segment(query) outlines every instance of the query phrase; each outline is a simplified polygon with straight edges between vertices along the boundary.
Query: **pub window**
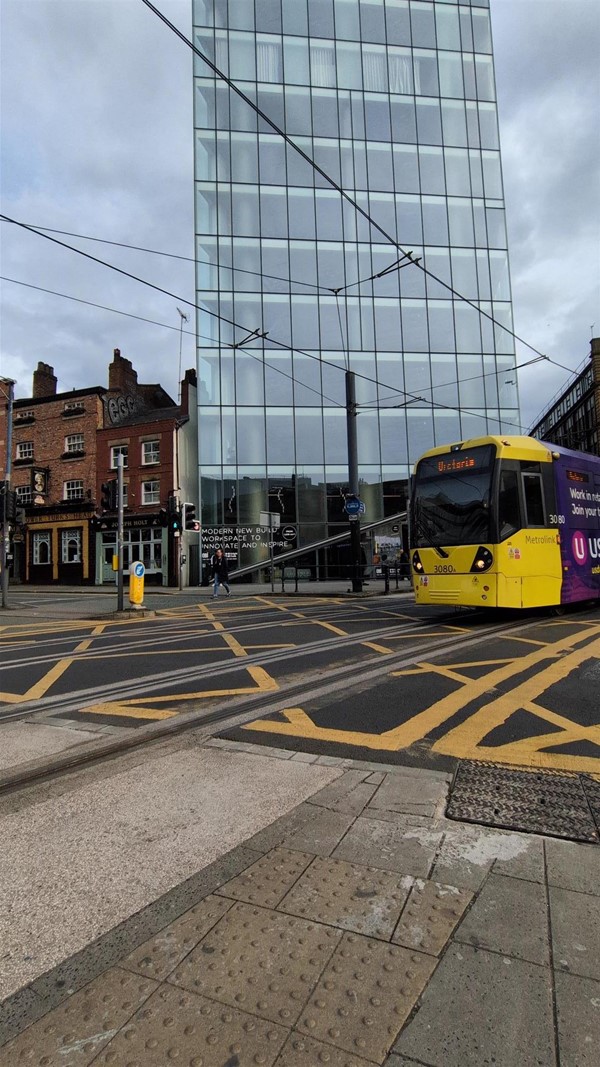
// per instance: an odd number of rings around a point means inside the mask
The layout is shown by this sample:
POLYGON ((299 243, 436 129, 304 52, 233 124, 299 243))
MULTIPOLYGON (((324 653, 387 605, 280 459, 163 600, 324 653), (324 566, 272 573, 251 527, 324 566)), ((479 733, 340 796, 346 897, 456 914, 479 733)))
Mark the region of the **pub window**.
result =
POLYGON ((77 563, 81 562, 81 529, 63 529, 61 532, 61 555, 62 563, 77 563))
POLYGON ((123 457, 123 468, 128 468, 128 445, 124 444, 111 447, 111 469, 117 469, 117 458, 120 453, 123 457))
POLYGON ((32 556, 34 565, 43 565, 51 562, 51 535, 49 531, 45 532, 34 532, 32 536, 32 556))
POLYGON ((76 434, 72 434, 65 437, 65 452, 70 453, 76 453, 84 451, 84 436, 81 432, 76 434))
POLYGON ((18 460, 27 459, 33 459, 34 451, 33 441, 21 442, 16 445, 16 457, 18 460))
POLYGON ((142 482, 142 505, 158 504, 160 501, 160 484, 158 480, 142 482))

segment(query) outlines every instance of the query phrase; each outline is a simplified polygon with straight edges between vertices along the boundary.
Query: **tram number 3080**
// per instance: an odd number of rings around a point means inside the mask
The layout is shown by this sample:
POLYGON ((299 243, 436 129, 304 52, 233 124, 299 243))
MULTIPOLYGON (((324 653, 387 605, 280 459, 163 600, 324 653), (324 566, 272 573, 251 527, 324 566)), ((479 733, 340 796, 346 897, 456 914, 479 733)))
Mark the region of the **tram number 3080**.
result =
POLYGON ((450 565, 436 565, 434 568, 434 573, 443 574, 455 573, 455 568, 450 565))

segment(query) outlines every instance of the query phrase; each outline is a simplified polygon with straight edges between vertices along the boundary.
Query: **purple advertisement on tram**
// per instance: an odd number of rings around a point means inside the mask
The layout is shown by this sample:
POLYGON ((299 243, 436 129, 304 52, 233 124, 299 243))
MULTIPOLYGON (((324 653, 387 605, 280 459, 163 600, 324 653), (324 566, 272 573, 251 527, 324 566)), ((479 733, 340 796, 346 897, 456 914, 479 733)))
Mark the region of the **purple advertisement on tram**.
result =
POLYGON ((563 575, 561 602, 568 603, 600 596, 600 458, 568 450, 552 444, 547 445, 558 456, 553 467, 556 491, 557 521, 560 538, 563 575))

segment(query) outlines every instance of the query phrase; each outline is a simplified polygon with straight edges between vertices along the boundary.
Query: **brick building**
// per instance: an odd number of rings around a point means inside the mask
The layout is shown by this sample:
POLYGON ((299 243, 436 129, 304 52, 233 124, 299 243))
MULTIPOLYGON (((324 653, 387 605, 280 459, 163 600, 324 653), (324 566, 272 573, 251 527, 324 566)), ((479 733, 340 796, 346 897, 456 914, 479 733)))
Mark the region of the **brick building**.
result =
MULTIPOLYGON (((131 363, 116 348, 109 369, 109 389, 97 386, 57 394, 54 369, 41 361, 33 375, 32 397, 14 401, 12 481, 18 506, 25 509, 25 525, 14 532, 12 578, 21 582, 73 584, 115 582, 112 561, 116 539, 117 513, 100 516, 100 485, 114 476, 119 449, 128 459, 125 472, 124 548, 126 564, 137 558, 148 564, 148 580, 167 585, 181 582, 181 541, 160 525, 160 510, 167 507, 169 495, 180 496, 179 484, 183 474, 188 494, 193 494, 197 478, 197 449, 194 445, 195 419, 190 429, 187 408, 190 390, 195 387, 195 372, 187 372, 180 406, 158 384, 140 384, 131 363), (186 443, 183 451, 191 470, 179 471, 179 434, 186 443)), ((0 408, 0 439, 6 441, 6 407, 0 408)), ((185 499, 197 500, 197 493, 185 499)))
POLYGON ((568 385, 551 403, 530 431, 534 437, 572 449, 600 455, 600 338, 592 338, 589 358, 568 385))

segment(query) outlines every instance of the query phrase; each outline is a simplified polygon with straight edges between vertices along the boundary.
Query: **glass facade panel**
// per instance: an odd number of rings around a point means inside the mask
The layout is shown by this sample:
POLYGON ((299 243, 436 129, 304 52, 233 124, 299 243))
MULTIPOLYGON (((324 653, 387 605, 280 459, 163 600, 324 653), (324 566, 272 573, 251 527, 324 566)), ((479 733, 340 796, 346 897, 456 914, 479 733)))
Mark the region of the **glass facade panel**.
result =
POLYGON ((236 96, 198 61, 194 70, 197 292, 198 312, 199 455, 203 523, 258 523, 261 510, 275 510, 297 526, 300 545, 325 534, 328 523, 345 523, 340 486, 347 488, 345 373, 347 363, 356 373, 361 494, 368 495, 368 519, 402 506, 408 469, 427 447, 507 427, 518 420, 507 249, 489 11, 484 0, 457 3, 425 0, 194 0, 194 38, 203 50, 384 230, 383 234, 236 96), (461 296, 487 310, 505 329, 480 316, 461 296), (268 334, 232 350, 254 328, 268 334), (393 268, 404 249, 413 252, 413 263, 393 268))

